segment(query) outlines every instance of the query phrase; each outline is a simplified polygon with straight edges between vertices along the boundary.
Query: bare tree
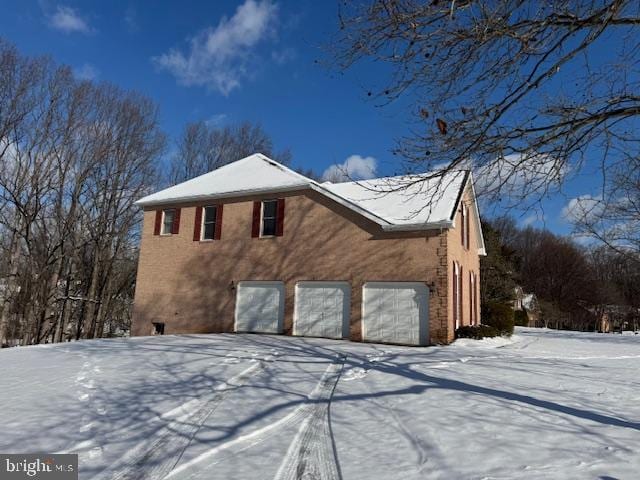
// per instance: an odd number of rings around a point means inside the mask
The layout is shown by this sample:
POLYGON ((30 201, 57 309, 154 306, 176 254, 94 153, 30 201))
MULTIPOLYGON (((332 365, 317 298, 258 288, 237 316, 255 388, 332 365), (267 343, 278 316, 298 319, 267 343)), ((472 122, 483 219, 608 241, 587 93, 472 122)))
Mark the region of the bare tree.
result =
POLYGON ((630 261, 640 265, 640 156, 637 150, 632 150, 636 145, 629 143, 627 151, 621 153, 620 157, 626 160, 610 168, 607 181, 603 183, 601 190, 597 195, 585 195, 571 200, 567 209, 567 214, 574 226, 574 233, 579 236, 590 238, 605 245, 630 261))
POLYGON ((105 323, 112 333, 116 324, 127 320, 133 294, 140 214, 133 201, 148 192, 155 183, 157 162, 164 148, 165 138, 158 126, 157 107, 148 99, 106 84, 96 85, 75 80, 69 68, 57 66, 47 58, 24 58, 10 45, 0 42, 0 261, 0 344, 19 342, 23 344, 102 336, 105 323))
POLYGON ((428 168, 445 161, 444 171, 470 165, 484 173, 483 190, 495 198, 504 198, 507 193, 515 204, 522 205, 523 199, 533 201, 559 187, 568 175, 588 167, 603 167, 605 171, 623 160, 616 154, 639 140, 634 124, 640 112, 638 65, 640 58, 640 3, 635 0, 561 0, 550 2, 499 0, 488 2, 469 0, 423 1, 418 0, 373 0, 366 2, 343 2, 340 13, 340 32, 331 46, 339 65, 346 69, 359 62, 370 61, 390 67, 374 78, 382 79, 380 85, 372 85, 368 95, 385 104, 410 95, 416 123, 404 139, 400 139, 396 153, 406 159, 409 169, 428 168))
POLYGON ((220 128, 211 126, 203 121, 187 124, 177 143, 177 151, 171 160, 170 182, 174 184, 181 182, 213 170, 219 167, 255 153, 262 153, 286 164, 290 163, 291 157, 289 150, 275 152, 272 140, 261 126, 247 122, 232 126, 227 126, 220 128))

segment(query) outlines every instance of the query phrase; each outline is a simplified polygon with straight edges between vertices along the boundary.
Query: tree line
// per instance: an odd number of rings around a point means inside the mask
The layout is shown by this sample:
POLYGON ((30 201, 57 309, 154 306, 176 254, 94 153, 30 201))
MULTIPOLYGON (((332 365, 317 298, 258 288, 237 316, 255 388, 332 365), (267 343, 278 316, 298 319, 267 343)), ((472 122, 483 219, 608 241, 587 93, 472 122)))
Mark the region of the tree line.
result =
POLYGON ((289 151, 274 153, 272 140, 259 125, 245 123, 217 128, 203 121, 187 124, 177 141, 177 149, 166 168, 167 136, 160 127, 158 105, 140 93, 125 91, 113 85, 76 79, 69 67, 58 65, 47 57, 34 58, 21 55, 13 45, 0 40, 0 345, 29 344, 116 335, 128 331, 135 284, 141 214, 133 202, 155 189, 190 178, 257 151, 289 162, 289 151))
POLYGON ((629 261, 630 252, 623 252, 602 243, 585 246, 578 243, 570 237, 556 235, 547 230, 530 227, 520 228, 511 217, 501 217, 482 223, 488 256, 481 258, 481 293, 483 305, 492 302, 509 303, 513 301, 516 286, 522 287, 525 292, 534 293, 538 300, 541 326, 578 330, 598 330, 603 313, 620 313, 620 325, 626 322, 629 329, 640 324, 640 262, 629 261))

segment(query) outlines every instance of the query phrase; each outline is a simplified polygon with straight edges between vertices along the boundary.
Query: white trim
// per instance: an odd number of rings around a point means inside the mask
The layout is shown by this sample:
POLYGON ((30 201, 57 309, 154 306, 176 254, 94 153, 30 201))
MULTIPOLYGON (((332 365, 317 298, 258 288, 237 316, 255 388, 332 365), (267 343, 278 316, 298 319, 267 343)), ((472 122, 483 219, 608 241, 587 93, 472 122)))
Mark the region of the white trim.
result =
POLYGON ((309 184, 302 184, 298 185, 269 188, 233 191, 212 195, 201 195, 183 196, 175 198, 168 198, 160 200, 155 200, 143 201, 143 199, 134 202, 134 205, 145 207, 182 204, 228 198, 234 198, 267 194, 276 194, 297 191, 303 191, 309 189, 309 184))

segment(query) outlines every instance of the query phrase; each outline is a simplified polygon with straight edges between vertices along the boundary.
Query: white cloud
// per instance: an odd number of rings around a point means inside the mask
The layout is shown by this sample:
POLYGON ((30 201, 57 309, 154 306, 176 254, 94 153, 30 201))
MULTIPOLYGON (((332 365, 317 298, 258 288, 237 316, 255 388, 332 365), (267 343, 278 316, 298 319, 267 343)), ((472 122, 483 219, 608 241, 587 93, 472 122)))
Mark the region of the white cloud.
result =
POLYGON ((205 121, 206 125, 210 127, 218 127, 225 123, 227 119, 227 114, 223 113, 218 113, 220 114, 215 114, 210 117, 206 120, 205 121))
POLYGON ((269 0, 246 0, 237 9, 231 18, 223 17, 215 28, 211 27, 204 30, 191 39, 187 53, 175 48, 159 56, 152 59, 157 66, 173 74, 181 84, 188 86, 205 86, 226 95, 240 86, 241 81, 249 75, 249 60, 255 47, 261 42, 274 34, 278 10, 277 6, 269 0))
POLYGON ((604 206, 601 197, 594 196, 587 194, 571 199, 561 211, 561 216, 566 220, 573 223, 578 223, 592 220, 598 217, 603 211, 604 206))
POLYGON ((55 29, 67 33, 81 33, 88 34, 93 31, 85 19, 79 14, 77 10, 67 6, 59 5, 54 13, 49 18, 49 25, 55 29))
POLYGON ((126 10, 123 20, 127 30, 131 33, 135 32, 139 30, 139 26, 137 20, 137 11, 133 6, 129 6, 126 10))
POLYGON ((99 74, 99 70, 95 67, 88 63, 86 63, 81 66, 73 69, 74 74, 78 79, 85 80, 94 80, 98 78, 99 74))
POLYGON ((287 47, 283 49, 273 51, 271 55, 274 62, 279 65, 282 65, 291 61, 296 58, 296 51, 292 48, 287 47))
POLYGON ((539 217, 537 213, 534 213, 527 216, 521 220, 521 225, 525 227, 529 226, 535 223, 539 220, 539 217))
POLYGON ((375 178, 377 165, 376 159, 370 156, 364 157, 356 154, 350 156, 341 164, 336 164, 332 165, 325 170, 322 176, 324 181, 339 182, 375 178))

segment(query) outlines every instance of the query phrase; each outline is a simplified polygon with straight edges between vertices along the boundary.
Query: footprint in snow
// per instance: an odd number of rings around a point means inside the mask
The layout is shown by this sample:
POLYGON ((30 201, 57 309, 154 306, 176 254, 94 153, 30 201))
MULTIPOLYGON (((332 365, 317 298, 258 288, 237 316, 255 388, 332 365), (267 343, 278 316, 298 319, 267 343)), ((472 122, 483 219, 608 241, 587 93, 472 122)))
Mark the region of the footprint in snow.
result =
POLYGON ((93 448, 89 451, 89 457, 93 459, 98 457, 102 456, 103 450, 102 452, 102 447, 98 446, 93 448))
POLYGON ((81 427, 79 431, 82 433, 88 432, 94 428, 94 426, 93 422, 89 422, 81 427))
POLYGON ((342 380, 347 381, 351 381, 361 379, 367 376, 369 370, 359 367, 354 367, 346 371, 342 376, 342 380))

